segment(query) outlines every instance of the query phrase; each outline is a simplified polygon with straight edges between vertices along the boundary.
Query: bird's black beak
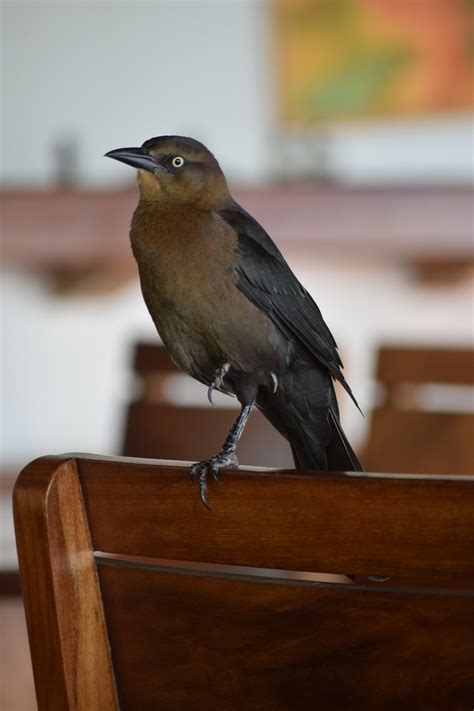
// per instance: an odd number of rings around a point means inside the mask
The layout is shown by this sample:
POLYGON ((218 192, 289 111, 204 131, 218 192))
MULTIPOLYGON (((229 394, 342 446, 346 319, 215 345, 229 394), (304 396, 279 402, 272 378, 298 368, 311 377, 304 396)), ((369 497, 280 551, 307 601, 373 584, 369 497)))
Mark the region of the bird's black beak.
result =
POLYGON ((104 157, 109 157, 115 159, 138 169, 142 169, 154 172, 159 167, 158 164, 154 158, 140 147, 126 147, 112 150, 106 153, 104 157))

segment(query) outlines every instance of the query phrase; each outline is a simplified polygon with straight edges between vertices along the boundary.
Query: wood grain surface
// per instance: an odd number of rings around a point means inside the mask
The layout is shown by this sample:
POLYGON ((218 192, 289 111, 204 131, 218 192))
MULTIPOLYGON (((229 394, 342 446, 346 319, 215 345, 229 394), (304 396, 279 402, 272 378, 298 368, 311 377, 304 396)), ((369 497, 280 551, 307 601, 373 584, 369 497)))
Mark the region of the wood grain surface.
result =
POLYGON ((345 587, 330 589, 290 585, 277 582, 254 582, 98 566, 120 696, 122 711, 169 711, 215 709, 222 711, 288 711, 298 709, 327 711, 381 709, 385 710, 458 711, 468 708, 473 696, 474 622, 472 614, 474 598, 453 596, 448 601, 439 596, 358 591, 345 587))
POLYGON ((474 520, 473 477, 433 477, 323 473, 305 473, 293 471, 240 469, 223 471, 221 484, 209 481, 209 499, 214 511, 206 512, 199 499, 197 488, 189 481, 189 464, 163 463, 158 467, 144 460, 96 459, 80 458, 78 463, 94 549, 108 552, 164 558, 330 573, 346 573, 441 579, 474 579, 474 520))
POLYGON ((39 711, 142 711, 195 709, 274 711, 360 709, 458 711, 471 708, 474 692, 474 477, 312 473, 244 469, 226 472, 221 485, 211 482, 212 513, 204 509, 188 477, 188 464, 78 455, 37 459, 21 473, 15 489, 15 520, 22 582, 39 711), (394 575, 387 584, 360 583, 360 575, 394 575), (313 573, 351 573, 357 582, 308 574, 313 573))
POLYGON ((74 459, 42 458, 29 465, 18 478, 14 493, 14 511, 22 590, 26 613, 38 705, 39 711, 91 710, 115 711, 118 707, 102 605, 87 523, 74 459))

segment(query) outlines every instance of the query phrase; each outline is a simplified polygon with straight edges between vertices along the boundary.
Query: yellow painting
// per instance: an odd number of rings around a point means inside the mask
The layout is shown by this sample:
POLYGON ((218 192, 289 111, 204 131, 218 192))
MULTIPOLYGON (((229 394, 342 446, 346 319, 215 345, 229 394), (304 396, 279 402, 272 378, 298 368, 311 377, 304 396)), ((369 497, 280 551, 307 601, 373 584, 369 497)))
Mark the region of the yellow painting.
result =
POLYGON ((419 115, 470 109, 473 105, 474 65, 473 0, 275 0, 279 94, 283 121, 304 125, 339 120, 419 115))

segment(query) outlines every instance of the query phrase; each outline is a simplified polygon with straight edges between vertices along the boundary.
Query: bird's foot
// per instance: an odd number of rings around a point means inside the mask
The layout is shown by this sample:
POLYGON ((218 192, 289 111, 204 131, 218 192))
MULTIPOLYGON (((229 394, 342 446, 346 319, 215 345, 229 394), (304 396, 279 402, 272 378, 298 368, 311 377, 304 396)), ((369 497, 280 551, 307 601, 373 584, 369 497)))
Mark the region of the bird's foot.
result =
POLYGON ((230 363, 226 363, 216 371, 214 381, 211 382, 208 389, 208 399, 211 404, 213 404, 212 398, 214 389, 220 390, 223 384, 223 380, 230 368, 230 363))
POLYGON ((190 473, 191 479, 194 482, 198 476, 200 498, 204 506, 210 511, 212 511, 207 499, 207 478, 210 473, 213 476, 214 480, 219 481, 219 473, 222 468, 232 465, 237 466, 238 460, 235 452, 229 452, 221 451, 220 453, 207 460, 200 461, 192 465, 190 473))

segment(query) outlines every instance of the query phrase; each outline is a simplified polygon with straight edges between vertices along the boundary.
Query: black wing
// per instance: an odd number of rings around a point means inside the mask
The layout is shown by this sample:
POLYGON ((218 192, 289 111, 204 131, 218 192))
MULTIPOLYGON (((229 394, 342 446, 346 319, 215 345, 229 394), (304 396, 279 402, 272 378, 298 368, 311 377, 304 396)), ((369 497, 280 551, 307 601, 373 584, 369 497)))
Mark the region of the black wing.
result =
POLYGON ((256 220, 237 204, 234 202, 219 213, 237 234, 240 259, 236 270, 238 274, 238 287, 254 304, 267 313, 274 323, 289 339, 298 341, 330 372, 331 376, 342 384, 358 408, 359 407, 341 371, 342 363, 337 350, 337 345, 315 302, 294 275, 283 256, 269 236, 256 220))

